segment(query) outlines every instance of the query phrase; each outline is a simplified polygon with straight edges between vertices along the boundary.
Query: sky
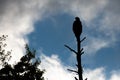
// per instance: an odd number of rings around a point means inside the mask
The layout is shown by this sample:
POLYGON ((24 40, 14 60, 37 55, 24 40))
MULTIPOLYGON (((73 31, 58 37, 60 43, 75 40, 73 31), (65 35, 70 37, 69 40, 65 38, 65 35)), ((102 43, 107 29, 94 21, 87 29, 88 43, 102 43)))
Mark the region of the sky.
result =
POLYGON ((6 50, 12 50, 12 57, 10 61, 11 64, 16 63, 25 53, 25 48, 24 48, 26 43, 29 44, 30 48, 33 49, 37 50, 36 54, 36 58, 37 57, 41 59, 41 63, 40 68, 44 69, 46 70, 44 74, 45 80, 74 80, 74 76, 76 76, 77 75, 70 72, 66 70, 69 68, 71 69, 75 69, 75 67, 76 61, 74 53, 70 52, 67 48, 64 47, 65 44, 76 50, 76 40, 74 35, 72 31, 72 26, 74 19, 76 16, 80 17, 83 27, 83 32, 81 36, 81 38, 87 37, 86 38, 82 43, 81 45, 84 49, 84 53, 82 56, 82 61, 84 72, 83 71, 83 76, 84 80, 87 76, 88 80, 120 80, 120 63, 119 65, 120 56, 119 51, 120 53, 120 44, 119 38, 120 32, 120 5, 119 7, 120 1, 118 0, 0 0, 0 35, 8 35, 7 42, 6 40, 7 45, 6 50))

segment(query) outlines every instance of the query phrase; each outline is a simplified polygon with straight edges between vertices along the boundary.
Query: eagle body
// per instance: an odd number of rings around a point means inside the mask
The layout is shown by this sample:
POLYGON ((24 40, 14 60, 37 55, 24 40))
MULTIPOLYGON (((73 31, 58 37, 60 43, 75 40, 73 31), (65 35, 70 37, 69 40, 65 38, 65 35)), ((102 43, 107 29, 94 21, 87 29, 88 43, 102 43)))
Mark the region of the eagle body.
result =
POLYGON ((82 25, 80 20, 79 17, 76 17, 74 22, 73 25, 73 31, 75 35, 75 36, 77 39, 78 41, 80 38, 80 36, 82 32, 82 25))

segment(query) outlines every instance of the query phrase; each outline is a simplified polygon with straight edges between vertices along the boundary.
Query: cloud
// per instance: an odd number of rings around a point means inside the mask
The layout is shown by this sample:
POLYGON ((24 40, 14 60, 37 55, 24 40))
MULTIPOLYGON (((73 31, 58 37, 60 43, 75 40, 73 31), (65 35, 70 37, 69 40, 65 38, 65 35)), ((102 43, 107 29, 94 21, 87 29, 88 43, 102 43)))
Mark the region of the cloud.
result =
MULTIPOLYGON (((88 29, 92 28, 94 30, 98 29, 104 36, 100 37, 95 37, 91 35, 87 35, 93 37, 90 37, 88 45, 86 45, 86 52, 88 49, 88 52, 95 53, 99 50, 110 45, 109 43, 113 43, 114 44, 116 40, 119 40, 118 37, 120 29, 119 24, 120 26, 120 15, 119 17, 120 11, 119 4, 119 0, 113 0, 115 1, 109 0, 65 0, 43 0, 0 0, 0 35, 6 34, 9 36, 6 42, 8 45, 8 50, 13 50, 12 53, 13 57, 11 62, 17 61, 23 55, 24 51, 24 45, 25 43, 29 43, 29 40, 27 39, 27 35, 33 31, 34 31, 34 22, 39 19, 40 20, 51 15, 62 13, 66 13, 70 14, 74 16, 80 16, 85 23, 88 27, 87 28, 88 29), (95 24, 96 19, 100 21, 99 25, 94 27, 89 27, 91 24, 95 24), (99 19, 100 16, 98 15, 102 15, 103 16, 99 19), (93 52, 89 50, 94 50, 93 52)), ((42 64, 46 70, 47 71, 45 75, 47 77, 51 80, 53 80, 54 77, 59 77, 56 79, 67 80, 70 76, 70 79, 73 79, 71 75, 68 71, 67 71, 64 69, 69 67, 63 65, 56 55, 52 55, 51 57, 43 56, 43 60, 44 64, 42 64), (51 74, 52 71, 55 74, 51 74), (58 72, 60 73, 62 74, 58 74, 58 72)), ((104 80, 103 69, 99 68, 98 69, 92 70, 88 70, 89 78, 93 80, 95 78, 99 80, 104 80), (94 76, 91 76, 89 73, 93 74, 90 72, 92 72, 98 75, 94 76), (101 76, 101 78, 98 77, 101 76)), ((117 79, 119 75, 115 73, 114 73, 110 80, 117 80, 117 79)), ((97 34, 100 35, 102 34, 97 34)))
POLYGON ((119 34, 120 28, 119 24, 120 25, 119 21, 120 23, 120 18, 119 13, 120 15, 120 10, 117 8, 120 8, 118 5, 119 1, 115 0, 112 4, 112 0, 107 7, 106 11, 105 12, 103 20, 101 21, 101 25, 100 29, 105 35, 106 36, 110 37, 112 41, 116 41, 118 38, 117 38, 120 33, 119 34))
POLYGON ((88 80, 97 80, 95 79, 100 80, 106 80, 106 78, 104 72, 104 68, 100 67, 102 68, 97 68, 92 70, 90 69, 85 69, 85 70, 84 74, 83 74, 85 78, 88 78, 88 80))
POLYGON ((108 47, 109 43, 109 42, 105 40, 101 40, 100 38, 88 37, 89 41, 88 39, 87 42, 85 46, 83 47, 85 52, 86 53, 90 55, 96 54, 95 53, 103 48, 108 47))
MULTIPOLYGON (((67 79, 71 80, 75 80, 74 77, 77 76, 77 75, 66 70, 69 68, 70 69, 74 69, 74 68, 67 65, 62 64, 65 62, 61 62, 61 61, 58 56, 53 54, 54 55, 48 56, 47 56, 43 54, 41 54, 41 63, 39 67, 42 69, 45 69, 45 72, 43 76, 44 76, 45 80, 69 80, 67 79)), ((95 79, 100 80, 119 80, 120 78, 120 72, 119 70, 115 70, 111 71, 111 75, 107 76, 106 73, 106 69, 103 67, 99 67, 94 69, 86 68, 82 69, 84 70, 83 73, 83 79, 87 78, 89 80, 97 80, 95 79)))
POLYGON ((50 56, 42 55, 41 54, 41 58, 42 62, 41 60, 42 64, 41 62, 41 68, 46 70, 44 74, 45 79, 48 80, 69 80, 67 79, 72 80, 74 80, 74 78, 73 74, 67 71, 68 67, 63 65, 62 63, 64 62, 61 62, 57 55, 53 55, 49 57, 50 56))
MULTIPOLYGON (((103 32, 106 35, 110 35, 111 40, 110 43, 112 43, 112 41, 116 41, 116 35, 120 34, 118 33, 120 28, 119 27, 119 12, 120 12, 117 4, 119 0, 112 1, 106 0, 100 0, 102 1, 96 0, 71 0, 67 1, 61 0, 60 1, 52 0, 51 1, 47 0, 41 1, 43 0, 4 0, 0 0, 0 34, 8 34, 9 36, 9 38, 7 44, 9 45, 9 49, 11 49, 13 50, 13 54, 17 53, 16 55, 17 57, 19 51, 19 53, 23 53, 24 52, 23 48, 25 43, 28 43, 29 41, 27 38, 27 34, 32 33, 30 32, 34 31, 34 22, 39 19, 40 20, 41 20, 45 17, 49 17, 51 15, 62 13, 66 13, 70 14, 74 16, 79 16, 81 17, 83 21, 85 21, 87 25, 92 24, 94 24, 94 19, 98 18, 98 17, 102 12, 104 15, 104 16, 101 20, 101 22, 99 26, 99 31, 103 32), (112 7, 113 9, 110 8, 112 7)), ((95 53, 98 49, 99 50, 104 47, 108 43, 104 43, 104 37, 108 37, 107 36, 103 36, 103 38, 99 38, 103 44, 98 47, 94 49, 96 51, 94 51, 95 53)), ((98 44, 97 42, 95 43, 90 43, 93 44, 98 44)), ((94 48, 94 45, 90 47, 92 47, 94 48)), ((91 42, 93 39, 90 41, 91 42)), ((94 27, 93 29, 95 29, 94 27)), ((100 42, 99 40, 98 42, 100 42)), ((88 45, 90 45, 89 43, 88 45)), ((20 55, 21 57, 21 54, 20 55)))
POLYGON ((81 18, 87 22, 91 22, 94 18, 96 18, 101 11, 103 11, 103 10, 106 5, 108 1, 106 0, 100 0, 102 1, 96 0, 88 0, 90 1, 86 0, 76 0, 72 1, 72 3, 70 5, 70 14, 72 11, 72 14, 76 16, 80 16, 81 18))
POLYGON ((86 0, 68 0, 70 1, 66 0, 67 1, 62 0, 58 1, 54 0, 48 1, 50 0, 45 0, 46 2, 44 8, 45 10, 46 8, 46 12, 49 14, 53 15, 57 13, 59 14, 60 13, 66 13, 70 14, 74 16, 78 16, 82 18, 83 20, 87 22, 91 22, 92 20, 98 16, 98 14, 102 12, 106 6, 108 2, 108 0, 100 0, 102 1, 96 0, 88 0, 90 1, 86 0))
POLYGON ((110 79, 111 80, 120 80, 120 71, 114 71, 113 70, 112 75, 110 79))
POLYGON ((39 0, 33 1, 35 0, 0 0, 0 35, 8 35, 7 42, 6 40, 7 45, 8 45, 6 49, 9 50, 13 49, 12 50, 12 54, 13 56, 11 62, 18 61, 19 59, 23 54, 25 50, 24 51, 25 44, 29 42, 28 38, 27 40, 27 35, 33 31, 34 29, 34 23, 38 18, 38 17, 42 15, 43 10, 40 10, 41 9, 44 3, 39 0), (40 13, 39 10, 41 11, 40 13))
MULTIPOLYGON (((41 56, 41 61, 42 59, 41 63, 40 68, 45 69, 45 71, 44 75, 43 75, 46 80, 69 80, 67 79, 72 80, 74 80, 74 77, 77 75, 70 72, 66 70, 69 68, 73 68, 71 67, 66 65, 66 67, 61 61, 58 56, 53 54, 54 55, 48 56, 47 56, 43 54, 41 56)), ((83 79, 88 78, 88 80, 97 80, 95 79, 100 80, 106 80, 105 69, 104 67, 99 67, 101 68, 92 69, 86 68, 88 69, 84 69, 83 75, 83 79)), ((113 78, 115 74, 113 72, 112 76, 113 78)), ((110 80, 116 80, 112 78, 111 78, 110 80)))

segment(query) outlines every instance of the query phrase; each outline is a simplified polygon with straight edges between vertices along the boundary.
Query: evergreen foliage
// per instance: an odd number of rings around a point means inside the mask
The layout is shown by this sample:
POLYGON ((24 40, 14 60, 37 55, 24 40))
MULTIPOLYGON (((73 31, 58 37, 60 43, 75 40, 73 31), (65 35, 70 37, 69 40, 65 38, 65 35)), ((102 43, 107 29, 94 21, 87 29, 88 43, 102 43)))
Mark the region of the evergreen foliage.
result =
POLYGON ((1 36, 3 37, 0 37, 0 63, 2 67, 0 70, 0 80, 44 80, 44 77, 42 76, 44 72, 44 70, 41 70, 37 67, 40 65, 40 61, 39 60, 35 58, 35 51, 31 51, 28 46, 27 44, 26 47, 26 55, 25 55, 21 58, 19 62, 14 65, 12 65, 8 64, 9 58, 11 57, 10 54, 12 52, 9 52, 5 53, 5 49, 2 48, 6 46, 3 45, 7 45, 2 42, 7 38, 5 36, 1 36))

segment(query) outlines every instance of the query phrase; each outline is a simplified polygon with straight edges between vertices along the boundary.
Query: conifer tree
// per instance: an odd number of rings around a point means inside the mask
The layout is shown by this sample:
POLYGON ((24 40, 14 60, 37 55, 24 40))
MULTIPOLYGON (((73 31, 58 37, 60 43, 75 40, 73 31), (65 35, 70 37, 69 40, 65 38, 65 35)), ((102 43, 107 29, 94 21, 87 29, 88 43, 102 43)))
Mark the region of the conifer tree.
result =
POLYGON ((20 61, 13 65, 7 63, 9 62, 7 62, 9 59, 10 56, 12 58, 10 55, 11 52, 9 52, 5 53, 5 49, 2 48, 5 47, 6 44, 3 43, 3 41, 6 40, 6 37, 4 36, 1 37, 0 38, 0 62, 2 66, 2 68, 0 70, 0 80, 44 80, 44 77, 42 76, 44 72, 45 71, 38 68, 38 67, 40 64, 40 60, 36 59, 35 56, 35 51, 31 51, 28 46, 27 44, 26 47, 26 54, 22 57, 21 57, 20 61))

